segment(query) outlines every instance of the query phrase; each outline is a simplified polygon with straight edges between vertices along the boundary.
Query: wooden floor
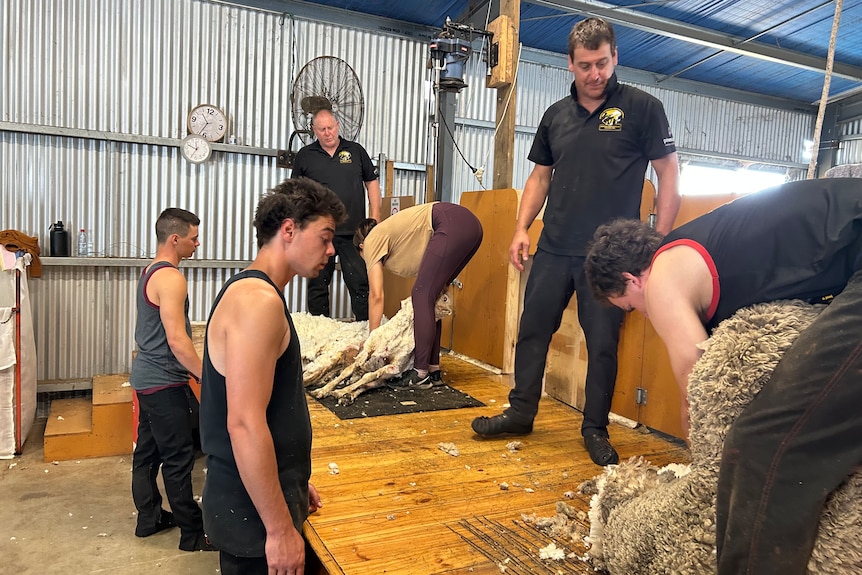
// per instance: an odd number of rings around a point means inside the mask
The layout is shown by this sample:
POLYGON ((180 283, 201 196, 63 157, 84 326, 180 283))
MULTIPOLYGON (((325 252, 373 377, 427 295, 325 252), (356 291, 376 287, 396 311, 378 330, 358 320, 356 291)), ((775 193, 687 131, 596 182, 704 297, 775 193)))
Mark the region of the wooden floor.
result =
MULTIPOLYGON (((323 508, 309 518, 305 534, 330 575, 398 574, 425 575, 464 573, 484 574, 595 573, 591 566, 577 558, 585 553, 583 541, 552 540, 521 521, 522 513, 546 517, 555 515, 555 504, 582 482, 602 472, 588 457, 580 436, 581 413, 554 399, 543 397, 532 435, 485 441, 474 434, 469 425, 474 416, 498 414, 506 407, 509 387, 507 376, 497 375, 449 355, 442 359, 446 382, 485 403, 486 407, 470 408, 342 421, 313 399, 308 400, 314 429, 312 481, 323 499, 323 508), (540 560, 538 550, 552 542, 577 556, 563 561, 540 560), (454 443, 461 455, 453 456, 437 447, 441 443, 454 443), (506 445, 515 439, 523 445, 512 453, 506 445), (331 473, 331 464, 337 465, 338 474, 331 473)), ((609 432, 622 460, 640 454, 656 465, 688 461, 688 453, 678 445, 648 432, 612 425, 609 432)), ((586 512, 589 506, 589 498, 579 495, 569 504, 586 512)), ((584 519, 584 533, 588 532, 588 521, 584 519)))

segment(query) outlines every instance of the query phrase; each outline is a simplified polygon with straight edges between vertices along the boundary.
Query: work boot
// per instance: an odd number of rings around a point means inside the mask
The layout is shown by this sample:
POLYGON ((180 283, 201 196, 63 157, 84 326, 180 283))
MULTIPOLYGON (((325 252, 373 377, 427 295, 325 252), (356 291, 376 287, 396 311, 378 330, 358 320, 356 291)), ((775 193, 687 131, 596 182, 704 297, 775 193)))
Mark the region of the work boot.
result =
POLYGON ((481 416, 476 418, 472 421, 471 426, 475 433, 483 437, 489 438, 507 435, 526 435, 532 432, 533 425, 532 421, 519 421, 506 412, 492 417, 481 416))
POLYGON ((161 508, 159 518, 154 526, 143 526, 138 523, 136 527, 135 534, 138 537, 147 537, 162 531, 177 526, 172 513, 161 508))
POLYGON ((594 463, 601 466, 616 464, 620 461, 618 454, 610 442, 608 437, 598 434, 584 435, 584 443, 591 458, 594 463))

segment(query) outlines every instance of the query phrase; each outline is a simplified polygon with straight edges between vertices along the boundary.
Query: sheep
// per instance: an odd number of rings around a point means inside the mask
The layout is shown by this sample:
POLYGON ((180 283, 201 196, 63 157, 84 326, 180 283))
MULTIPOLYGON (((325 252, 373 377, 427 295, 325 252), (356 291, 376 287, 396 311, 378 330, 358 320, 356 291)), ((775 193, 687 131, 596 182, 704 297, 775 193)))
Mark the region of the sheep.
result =
MULTIPOLYGON (((731 424, 766 382, 782 355, 823 308, 798 301, 759 304, 743 309, 720 325, 705 345, 705 353, 694 367, 689 381, 691 464, 658 469, 635 458, 616 466, 609 466, 592 483, 596 490, 590 505, 590 534, 584 539, 589 546, 588 554, 595 568, 618 574, 672 573, 682 575, 715 572, 715 497, 722 445, 731 424)), ((862 524, 859 500, 862 493, 862 470, 857 470, 841 487, 831 494, 821 515, 819 533, 808 566, 808 573, 837 574, 862 573, 862 524)))
MULTIPOLYGON (((321 364, 315 371, 304 376, 304 380, 307 386, 323 380, 326 375, 332 373, 334 368, 344 366, 339 373, 323 386, 310 392, 315 397, 319 399, 331 395, 337 398, 340 405, 351 405, 361 393, 382 386, 386 380, 394 378, 413 367, 414 351, 413 326, 413 308, 411 298, 406 298, 401 303, 401 309, 388 321, 372 332, 362 344, 360 349, 356 346, 341 347, 339 351, 334 351, 327 361, 331 362, 328 367, 321 364)), ((444 293, 437 301, 435 307, 435 318, 440 319, 453 313, 449 295, 444 293)))
POLYGON ((314 316, 304 312, 292 314, 294 326, 299 337, 303 363, 303 379, 306 387, 325 381, 337 374, 354 360, 362 343, 368 337, 368 321, 346 322, 331 319, 324 316, 314 316))

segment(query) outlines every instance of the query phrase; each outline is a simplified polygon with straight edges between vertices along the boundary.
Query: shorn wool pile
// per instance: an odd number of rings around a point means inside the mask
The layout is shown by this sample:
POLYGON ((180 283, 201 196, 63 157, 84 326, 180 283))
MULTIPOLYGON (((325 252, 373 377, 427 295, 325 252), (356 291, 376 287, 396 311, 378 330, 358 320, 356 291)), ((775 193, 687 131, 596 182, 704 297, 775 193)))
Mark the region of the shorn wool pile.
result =
MULTIPOLYGON (((705 344, 705 352, 691 374, 689 388, 692 463, 688 466, 673 465, 660 469, 638 458, 605 469, 603 474, 581 486, 582 492, 593 493, 590 512, 590 534, 585 538, 593 565, 614 575, 663 574, 696 575, 715 572, 715 499, 722 444, 731 424, 767 381, 782 355, 823 308, 796 301, 756 305, 742 310, 721 324, 705 344)), ((843 575, 862 573, 862 475, 858 470, 839 489, 832 493, 821 516, 819 533, 808 568, 809 573, 843 575)))

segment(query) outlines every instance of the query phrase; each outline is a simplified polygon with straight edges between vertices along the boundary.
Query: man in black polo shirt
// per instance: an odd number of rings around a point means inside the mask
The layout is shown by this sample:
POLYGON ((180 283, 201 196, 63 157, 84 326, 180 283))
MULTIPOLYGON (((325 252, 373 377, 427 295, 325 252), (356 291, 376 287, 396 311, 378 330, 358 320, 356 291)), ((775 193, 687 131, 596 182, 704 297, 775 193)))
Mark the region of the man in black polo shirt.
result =
POLYGON ((575 24, 568 40, 569 68, 574 76, 571 95, 553 104, 544 114, 528 158, 536 164, 524 187, 509 258, 514 266, 522 272, 531 246, 527 231, 545 203, 544 224, 528 280, 515 357, 515 385, 509 396, 510 407, 497 416, 475 418, 471 428, 483 437, 531 433, 538 407, 549 345, 573 293, 577 293, 578 315, 589 352, 582 436, 592 461, 601 466, 618 462, 619 457, 608 438, 607 424, 617 371, 617 348, 623 311, 596 303, 586 282, 583 267, 587 244, 598 225, 618 217, 638 218, 646 168, 650 161, 658 177, 657 230, 664 235, 670 231, 679 208, 677 156, 671 131, 660 101, 634 87, 618 84, 614 69, 618 59, 613 28, 601 19, 590 18, 575 24))
MULTIPOLYGON (((369 217, 379 221, 381 198, 379 183, 371 160, 365 149, 358 143, 340 138, 338 120, 330 109, 321 109, 312 116, 312 128, 317 141, 302 148, 297 154, 292 172, 292 177, 304 176, 323 184, 335 192, 345 205, 348 215, 347 220, 338 226, 333 243, 341 264, 342 274, 351 299, 352 310, 357 321, 368 320, 368 282, 365 264, 351 241, 355 230, 365 217, 365 202, 367 193, 369 217)), ((332 256, 327 265, 316 278, 308 280, 307 288, 308 311, 314 315, 330 316, 330 290, 336 257, 332 256)))

